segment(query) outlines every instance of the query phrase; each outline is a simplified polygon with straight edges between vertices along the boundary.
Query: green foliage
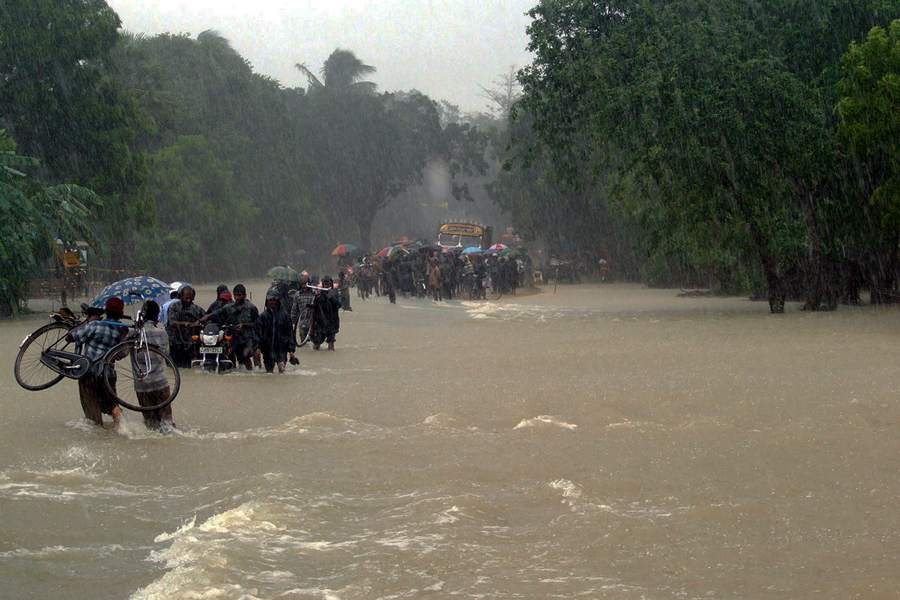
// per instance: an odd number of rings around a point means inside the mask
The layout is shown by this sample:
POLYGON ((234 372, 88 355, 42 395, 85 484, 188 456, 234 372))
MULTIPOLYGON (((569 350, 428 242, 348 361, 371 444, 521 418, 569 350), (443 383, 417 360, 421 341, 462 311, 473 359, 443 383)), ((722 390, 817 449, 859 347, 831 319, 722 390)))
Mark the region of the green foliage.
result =
MULTIPOLYGON (((244 246, 236 252, 248 260, 215 261, 204 255, 216 252, 206 246, 177 245, 179 255, 192 255, 192 264, 179 269, 198 269, 199 264, 211 265, 211 271, 201 273, 200 278, 223 277, 237 269, 241 274, 259 273, 273 264, 289 262, 299 248, 308 247, 311 240, 329 229, 320 210, 314 206, 304 174, 310 172, 299 136, 304 121, 305 97, 293 90, 284 90, 278 83, 254 73, 248 63, 216 31, 204 31, 194 39, 186 35, 126 36, 115 53, 115 68, 144 105, 151 130, 138 141, 153 153, 175 145, 180 136, 202 136, 207 150, 230 165, 229 192, 251 204, 250 212, 227 204, 220 207, 230 220, 218 233, 219 244, 228 239, 254 249, 248 256, 244 246)), ((164 245, 172 245, 173 231, 167 223, 159 222, 160 230, 140 237, 139 249, 152 264, 162 267, 164 245)), ((204 186, 196 198, 214 207, 221 202, 211 186, 204 186)), ((150 190, 157 199, 168 195, 164 181, 154 176, 150 190)))
POLYGON ((881 216, 881 225, 888 230, 897 230, 900 226, 900 26, 900 21, 894 21, 887 31, 879 27, 871 29, 865 43, 851 45, 842 62, 842 78, 837 87, 841 96, 836 110, 840 118, 839 133, 853 151, 872 158, 885 166, 884 175, 880 177, 871 195, 871 202, 881 216))
MULTIPOLYGON (((605 188, 610 206, 642 229, 651 256, 667 252, 676 263, 707 264, 710 272, 724 273, 734 255, 739 262, 754 256, 772 294, 783 294, 781 280, 787 271, 807 261, 811 273, 819 273, 826 256, 841 253, 843 223, 830 222, 842 200, 842 179, 834 176, 840 162, 831 112, 835 66, 844 48, 877 20, 900 10, 896 3, 834 1, 773 3, 726 1, 684 1, 638 0, 607 3, 603 9, 588 0, 543 0, 529 13, 535 20, 529 30, 535 61, 519 73, 524 93, 517 112, 533 120, 531 131, 516 138, 525 169, 544 160, 545 169, 568 189, 605 188)), ((558 196, 548 200, 560 210, 558 196)), ((816 279, 809 288, 811 295, 820 282, 816 279)))
POLYGON ((119 17, 103 0, 0 0, 0 114, 0 122, 7 126, 25 154, 41 160, 36 175, 48 184, 68 182, 91 188, 106 200, 98 210, 107 239, 127 239, 127 233, 143 224, 138 216, 146 214, 146 158, 132 151, 132 143, 140 126, 138 107, 133 97, 106 69, 109 54, 118 39, 119 17))
POLYGON ((68 184, 46 187, 38 181, 30 180, 18 169, 39 166, 39 160, 15 154, 15 145, 4 130, 0 128, 0 316, 13 315, 20 311, 27 299, 28 283, 33 277, 38 262, 36 257, 55 249, 55 239, 61 239, 65 245, 84 238, 98 247, 98 241, 90 226, 93 215, 90 208, 100 204, 99 198, 88 189, 68 184))
POLYGON ((154 154, 151 181, 156 203, 158 228, 141 238, 138 248, 148 270, 170 279, 185 278, 195 279, 212 272, 227 276, 235 275, 235 265, 246 263, 251 255, 249 231, 245 224, 253 222, 256 211, 249 200, 240 196, 233 185, 234 177, 231 164, 216 157, 203 136, 181 136, 173 145, 154 154))

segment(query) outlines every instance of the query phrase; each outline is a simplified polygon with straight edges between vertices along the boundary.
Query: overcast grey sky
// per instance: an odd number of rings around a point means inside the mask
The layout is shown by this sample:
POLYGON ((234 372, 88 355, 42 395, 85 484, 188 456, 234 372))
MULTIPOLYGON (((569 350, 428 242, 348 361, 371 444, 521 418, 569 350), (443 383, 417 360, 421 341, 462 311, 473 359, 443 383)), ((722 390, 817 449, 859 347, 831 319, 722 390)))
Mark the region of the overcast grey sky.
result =
POLYGON ((520 68, 529 62, 526 28, 532 20, 524 14, 539 0, 242 0, 106 0, 123 21, 123 28, 136 33, 188 33, 194 36, 207 29, 217 30, 259 73, 273 77, 287 87, 306 87, 306 78, 292 66, 300 61, 318 74, 325 59, 337 46, 351 50, 364 62, 379 69, 370 79, 379 85, 379 91, 418 90, 437 100, 448 100, 466 111, 484 111, 488 104, 478 85, 490 88, 513 64, 520 68))

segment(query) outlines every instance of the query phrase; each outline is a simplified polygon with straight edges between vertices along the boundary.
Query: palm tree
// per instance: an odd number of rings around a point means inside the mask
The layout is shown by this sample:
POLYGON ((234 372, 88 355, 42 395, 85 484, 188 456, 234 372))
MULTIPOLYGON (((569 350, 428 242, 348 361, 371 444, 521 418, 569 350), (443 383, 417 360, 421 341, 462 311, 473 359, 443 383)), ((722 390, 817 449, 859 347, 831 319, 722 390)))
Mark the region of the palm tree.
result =
POLYGON ((307 77, 310 91, 314 89, 322 89, 339 92, 351 92, 369 94, 374 93, 377 87, 375 83, 367 81, 361 81, 362 78, 376 72, 376 68, 365 64, 350 50, 337 48, 325 61, 321 70, 322 82, 304 63, 298 63, 294 66, 307 77))

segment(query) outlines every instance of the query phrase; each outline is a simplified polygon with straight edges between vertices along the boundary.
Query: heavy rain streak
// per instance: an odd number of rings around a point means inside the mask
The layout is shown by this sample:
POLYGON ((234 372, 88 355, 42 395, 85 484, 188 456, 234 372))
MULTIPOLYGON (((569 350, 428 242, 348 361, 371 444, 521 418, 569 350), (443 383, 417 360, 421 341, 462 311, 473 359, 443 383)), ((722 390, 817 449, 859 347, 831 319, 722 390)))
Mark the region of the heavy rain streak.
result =
MULTIPOLYGON (((20 390, 6 368, 2 376, 4 450, 0 467, 0 574, 4 597, 196 598, 380 598, 393 597, 816 598, 890 597, 900 586, 895 563, 897 475, 896 310, 869 308, 817 314, 792 310, 774 319, 763 304, 739 299, 677 298, 673 292, 620 284, 547 287, 542 293, 490 302, 366 301, 345 314, 335 353, 300 348, 300 364, 283 375, 185 373, 182 392, 174 403, 176 434, 149 432, 133 412, 118 433, 89 424, 80 414, 75 384, 67 380, 40 394, 20 390)), ((1 325, 4 364, 12 364, 16 341, 41 320, 29 319, 1 325)), ((198 298, 211 301, 214 288, 205 287, 198 298)), ((266 289, 251 285, 254 298, 266 289)))
POLYGON ((900 449, 897 363, 900 322, 900 3, 866 0, 749 3, 738 0, 325 1, 244 3, 112 0, 0 1, 0 364, 0 598, 265 599, 533 598, 838 600, 900 597, 900 449))

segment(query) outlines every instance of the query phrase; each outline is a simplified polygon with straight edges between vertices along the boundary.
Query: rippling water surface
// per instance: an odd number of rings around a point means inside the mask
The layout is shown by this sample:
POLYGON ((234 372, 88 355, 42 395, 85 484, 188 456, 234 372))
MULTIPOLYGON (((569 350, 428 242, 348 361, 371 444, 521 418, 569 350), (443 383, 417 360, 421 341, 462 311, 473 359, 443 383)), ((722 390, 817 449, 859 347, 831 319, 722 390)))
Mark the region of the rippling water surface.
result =
MULTIPOLYGON (((184 373, 182 392, 173 406, 179 431, 171 436, 148 432, 133 412, 120 432, 93 427, 82 418, 75 382, 65 381, 44 392, 25 392, 13 381, 12 366, 19 341, 47 318, 37 316, 0 324, 0 553, 0 598, 600 598, 623 599, 664 598, 896 598, 900 593, 900 513, 900 448, 897 365, 900 312, 892 308, 843 308, 835 313, 768 315, 766 305, 737 299, 676 298, 676 291, 586 284, 488 303, 354 300, 354 313, 345 313, 335 353, 299 349, 300 364, 285 375, 184 373)), ((214 286, 198 291, 201 306, 212 300, 214 286)), ((251 286, 257 299, 265 287, 251 286)))

